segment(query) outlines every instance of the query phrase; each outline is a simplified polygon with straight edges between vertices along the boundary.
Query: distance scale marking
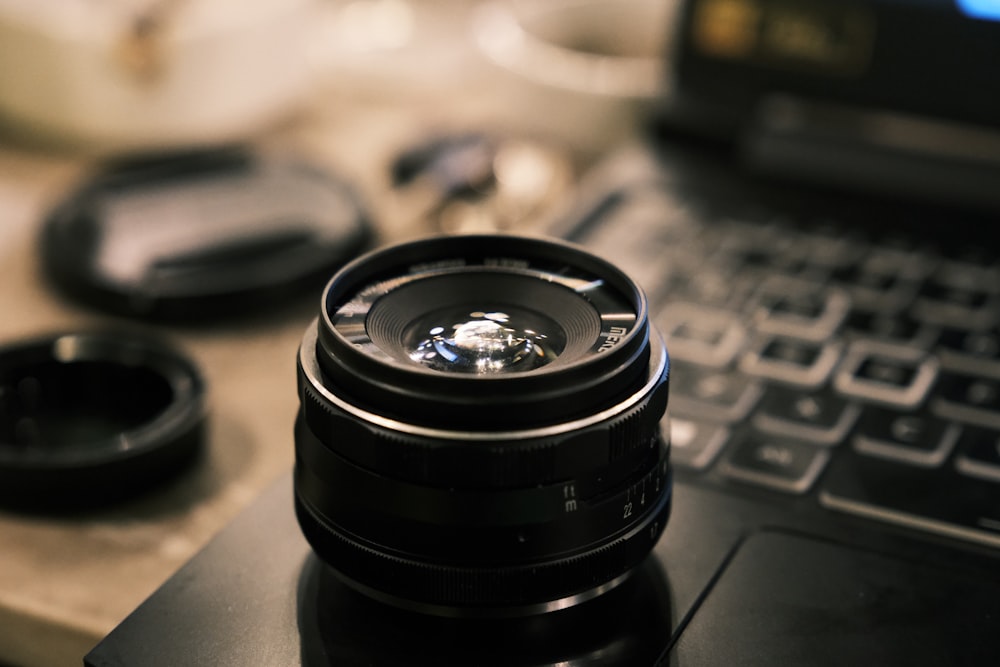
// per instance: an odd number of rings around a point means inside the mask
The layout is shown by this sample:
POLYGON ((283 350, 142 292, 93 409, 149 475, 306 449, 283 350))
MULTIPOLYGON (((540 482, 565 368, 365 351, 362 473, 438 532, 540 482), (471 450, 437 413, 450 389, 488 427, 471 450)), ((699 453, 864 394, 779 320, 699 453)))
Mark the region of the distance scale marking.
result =
POLYGON ((562 496, 557 499, 566 514, 585 511, 589 521, 595 521, 605 525, 621 524, 627 527, 640 523, 651 511, 655 512, 665 499, 670 486, 670 468, 667 456, 667 446, 663 445, 658 463, 638 480, 625 488, 611 493, 600 494, 594 498, 584 499, 579 496, 576 482, 569 482, 562 485, 562 496))

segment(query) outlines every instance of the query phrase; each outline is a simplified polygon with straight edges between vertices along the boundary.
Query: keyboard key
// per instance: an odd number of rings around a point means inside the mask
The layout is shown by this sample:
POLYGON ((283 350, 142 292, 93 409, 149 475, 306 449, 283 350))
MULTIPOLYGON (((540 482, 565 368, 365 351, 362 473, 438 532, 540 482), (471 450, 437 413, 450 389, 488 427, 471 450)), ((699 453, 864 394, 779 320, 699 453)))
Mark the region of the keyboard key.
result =
POLYGON ((811 220, 808 223, 808 232, 802 233, 801 243, 806 249, 807 260, 810 265, 824 267, 830 271, 842 271, 857 265, 857 258, 863 254, 867 246, 865 241, 852 231, 847 232, 843 226, 833 221, 811 220))
POLYGON ((790 278, 773 276, 763 283, 751 302, 750 317, 758 331, 815 341, 828 340, 839 327, 848 313, 850 301, 845 291, 818 283, 790 278))
POLYGON ((958 444, 958 455, 956 459, 956 468, 960 473, 973 477, 994 482, 1000 482, 1000 430, 969 428, 964 430, 958 444))
POLYGON ((836 343, 821 343, 781 337, 760 337, 741 360, 741 369, 748 374, 771 379, 808 388, 817 388, 825 383, 840 357, 842 347, 836 343))
POLYGON ((855 307, 875 312, 895 313, 908 306, 912 301, 918 290, 919 283, 896 273, 886 272, 882 270, 874 271, 859 265, 854 265, 849 268, 837 272, 834 279, 849 295, 855 307))
POLYGON ((844 450, 828 466, 819 495, 820 503, 828 508, 849 514, 943 536, 956 538, 1000 548, 1000 504, 996 501, 997 484, 961 476, 947 467, 931 469, 900 465, 896 462, 862 456, 850 450, 844 450))
POLYGON ((1000 378, 1000 328, 994 327, 986 331, 973 331, 948 327, 942 331, 939 338, 937 351, 941 359, 942 367, 948 370, 1000 378))
POLYGON ((741 248, 734 250, 723 248, 728 260, 756 268, 768 269, 774 272, 791 273, 797 273, 804 268, 806 259, 803 254, 790 252, 788 248, 782 251, 772 246, 762 245, 741 248))
POLYGON ((939 363, 936 358, 918 348, 898 346, 871 341, 856 341, 851 344, 842 364, 834 377, 834 387, 844 395, 870 402, 879 403, 900 408, 913 409, 923 403, 937 376, 939 363))
POLYGON ((914 281, 922 281, 934 271, 940 259, 931 251, 924 247, 913 237, 898 237, 892 238, 884 238, 870 248, 869 252, 863 259, 860 266, 863 272, 896 275, 905 280, 914 281))
POLYGON ((942 325, 954 325, 958 323, 965 328, 981 330, 997 324, 1000 313, 1000 298, 989 284, 955 284, 931 281, 924 286, 913 305, 913 313, 916 318, 930 323, 942 325))
POLYGON ((719 258, 733 264, 739 264, 766 269, 773 271, 801 266, 805 259, 805 248, 786 225, 774 220, 767 222, 742 222, 734 220, 729 220, 722 223, 725 232, 720 241, 719 258))
POLYGON ((695 363, 716 367, 728 366, 742 348, 746 338, 745 328, 735 314, 726 311, 688 303, 676 303, 665 308, 657 318, 657 323, 667 342, 672 359, 684 359, 695 363))
POLYGON ((675 418, 669 420, 671 439, 670 461, 675 465, 695 470, 703 470, 711 465, 725 444, 729 436, 729 430, 724 426, 703 421, 675 418))
POLYGON ((673 414, 683 417, 696 417, 713 421, 734 422, 743 420, 759 399, 762 390, 759 383, 742 374, 705 368, 683 362, 673 362, 671 372, 671 382, 670 409, 673 414))
POLYGON ((965 423, 1000 429, 1000 380, 959 373, 944 373, 931 406, 934 413, 945 418, 961 421, 965 423))
POLYGON ((819 445, 830 446, 840 443, 846 436, 860 413, 860 407, 831 392, 805 393, 789 387, 769 386, 753 418, 754 425, 763 432, 805 440, 819 445))
POLYGON ((852 312, 848 318, 846 328, 853 337, 927 349, 933 343, 937 333, 936 328, 916 321, 904 314, 881 311, 857 311, 852 312))
POLYGON ((721 268, 712 264, 702 266, 690 275, 674 276, 671 282, 669 293, 675 298, 715 308, 737 311, 742 308, 753 289, 755 283, 737 278, 729 267, 721 268))
POLYGON ((992 294, 1000 294, 1000 264, 998 264, 995 248, 976 247, 963 250, 943 260, 937 269, 933 278, 934 282, 946 285, 976 290, 981 289, 992 294))
POLYGON ((958 439, 961 430, 958 426, 924 414, 900 413, 884 408, 868 407, 861 419, 853 440, 854 449, 864 455, 878 457, 924 467, 935 467, 944 463, 958 439))
POLYGON ((750 432, 746 434, 731 446, 731 452, 722 465, 723 474, 733 479, 792 493, 804 493, 811 487, 829 459, 830 453, 828 449, 797 441, 780 439, 768 435, 750 432))
POLYGON ((723 261, 739 267, 742 275, 758 275, 762 277, 783 277, 794 280, 812 280, 815 284, 826 282, 829 278, 831 270, 827 264, 810 261, 808 245, 796 237, 790 230, 782 229, 772 239, 762 239, 759 244, 748 247, 734 248, 728 247, 724 240, 720 253, 713 259, 723 261))
POLYGON ((996 271, 999 265, 995 248, 969 244, 949 249, 946 258, 942 263, 942 272, 953 269, 965 274, 968 270, 982 271, 996 271))

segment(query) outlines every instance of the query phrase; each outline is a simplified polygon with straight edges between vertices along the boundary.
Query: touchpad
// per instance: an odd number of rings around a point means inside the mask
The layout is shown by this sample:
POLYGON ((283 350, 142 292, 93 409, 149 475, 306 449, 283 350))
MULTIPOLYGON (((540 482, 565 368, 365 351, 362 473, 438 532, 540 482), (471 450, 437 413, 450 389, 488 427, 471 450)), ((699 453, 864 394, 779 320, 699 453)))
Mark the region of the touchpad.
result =
POLYGON ((673 655, 675 665, 794 665, 902 664, 912 665, 999 664, 1000 587, 988 585, 965 573, 942 571, 877 554, 792 535, 764 532, 752 536, 743 544, 682 633, 673 655))

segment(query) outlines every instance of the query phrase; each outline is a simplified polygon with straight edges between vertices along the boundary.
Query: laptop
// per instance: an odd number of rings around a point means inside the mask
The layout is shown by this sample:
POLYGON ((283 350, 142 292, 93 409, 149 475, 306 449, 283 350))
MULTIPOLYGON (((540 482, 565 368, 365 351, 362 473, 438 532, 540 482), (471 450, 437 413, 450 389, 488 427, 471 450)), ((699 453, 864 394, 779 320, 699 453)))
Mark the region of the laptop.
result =
POLYGON ((1000 210, 999 87, 979 86, 1000 58, 1000 8, 987 1, 694 0, 682 7, 674 91, 646 145, 625 151, 594 170, 555 232, 617 262, 642 284, 671 356, 668 418, 675 486, 671 521, 650 557, 627 582, 594 603, 539 618, 478 622, 430 618, 377 606, 345 588, 318 565, 293 520, 291 478, 280 481, 89 654, 85 664, 480 665, 1000 665, 1000 210), (963 97, 936 101, 920 82, 963 97), (883 51, 883 33, 906 49, 883 51), (928 33, 948 36, 937 49, 924 39, 928 33), (928 76, 913 77, 909 59, 928 76), (986 59, 972 64, 964 48, 986 59), (941 74, 926 69, 949 60, 941 74))

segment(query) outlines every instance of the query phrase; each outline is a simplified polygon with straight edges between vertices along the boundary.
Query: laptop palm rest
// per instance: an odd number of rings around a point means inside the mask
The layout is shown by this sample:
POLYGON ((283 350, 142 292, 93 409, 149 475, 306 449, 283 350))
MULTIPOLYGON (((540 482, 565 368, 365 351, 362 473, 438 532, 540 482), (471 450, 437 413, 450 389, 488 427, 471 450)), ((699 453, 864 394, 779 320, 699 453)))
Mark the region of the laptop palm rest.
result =
POLYGON ((762 665, 834 665, 857 664, 904 665, 994 664, 1000 650, 995 611, 1000 589, 963 574, 945 572, 879 554, 791 534, 764 531, 751 535, 740 548, 681 634, 671 657, 673 664, 762 665))

